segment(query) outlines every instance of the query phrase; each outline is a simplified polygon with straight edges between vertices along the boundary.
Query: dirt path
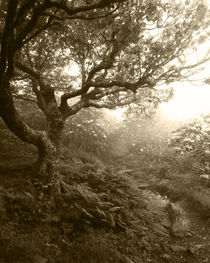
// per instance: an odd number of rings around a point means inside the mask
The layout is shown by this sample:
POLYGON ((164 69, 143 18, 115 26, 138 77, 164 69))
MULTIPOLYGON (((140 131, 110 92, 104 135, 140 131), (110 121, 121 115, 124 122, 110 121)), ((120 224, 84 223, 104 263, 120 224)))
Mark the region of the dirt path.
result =
POLYGON ((170 248, 175 252, 176 258, 171 258, 170 253, 166 252, 164 262, 175 262, 180 263, 184 262, 191 263, 210 263, 210 220, 206 220, 202 217, 202 213, 198 204, 185 196, 177 196, 173 193, 179 193, 179 186, 188 189, 189 185, 189 174, 185 177, 177 176, 178 180, 175 184, 175 186, 172 178, 172 182, 165 186, 165 192, 157 191, 159 190, 162 182, 160 178, 155 178, 153 175, 145 177, 145 174, 140 170, 136 170, 128 169, 128 173, 132 184, 138 185, 144 196, 148 201, 148 208, 153 211, 157 220, 159 220, 160 224, 167 229, 170 235, 170 241, 171 243, 170 248), (166 208, 170 204, 171 204, 178 208, 178 213, 181 213, 179 221, 181 225, 187 223, 187 227, 176 234, 171 233, 171 223, 169 219, 170 216, 166 208), (163 194, 167 192, 167 196, 163 194))
POLYGON ((188 203, 186 203, 184 209, 185 207, 186 214, 189 219, 190 223, 190 231, 191 235, 186 241, 188 245, 191 249, 197 260, 197 262, 205 263, 209 263, 210 261, 210 225, 208 221, 202 219, 199 212, 199 207, 196 211, 195 206, 194 209, 190 207, 188 203))
MULTIPOLYGON (((154 195, 150 199, 150 206, 154 211, 154 205, 158 206, 158 203, 162 203, 162 208, 160 214, 156 213, 157 217, 160 216, 162 219, 163 225, 165 225, 165 218, 169 218, 168 217, 167 209, 163 209, 169 204, 175 205, 180 208, 181 214, 183 213, 184 219, 174 219, 174 221, 177 221, 178 229, 178 235, 171 235, 171 240, 173 244, 171 249, 178 253, 179 253, 180 259, 179 263, 183 262, 208 263, 210 262, 210 221, 202 219, 201 214, 199 210, 199 206, 194 205, 187 200, 184 199, 180 202, 172 203, 166 196, 162 196, 158 193, 150 190, 145 190, 150 188, 150 183, 141 181, 140 187, 145 187, 144 191, 147 191, 147 195, 154 195), (187 229, 183 228, 182 229, 183 221, 187 221, 187 229), (179 231, 179 223, 181 226, 181 231, 179 231), (155 203, 152 204, 152 202, 155 198, 155 203), (186 252, 188 253, 181 253, 186 252)), ((182 217, 182 215, 178 215, 178 217, 182 217)))

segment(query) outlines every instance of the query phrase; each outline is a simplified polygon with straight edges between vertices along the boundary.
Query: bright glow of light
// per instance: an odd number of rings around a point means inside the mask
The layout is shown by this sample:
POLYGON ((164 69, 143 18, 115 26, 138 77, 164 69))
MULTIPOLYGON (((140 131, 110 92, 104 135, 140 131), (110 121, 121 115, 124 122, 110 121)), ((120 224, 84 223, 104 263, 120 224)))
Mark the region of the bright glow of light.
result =
POLYGON ((210 111, 210 86, 192 86, 187 83, 182 83, 184 84, 179 84, 175 89, 175 93, 174 98, 173 98, 167 103, 163 103, 160 107, 160 112, 164 115, 169 119, 174 120, 184 120, 196 117, 200 114, 205 113, 209 113, 210 111))
MULTIPOLYGON (((160 109, 161 113, 165 115, 168 119, 175 120, 184 120, 188 119, 193 118, 201 114, 205 114, 210 113, 210 86, 204 84, 199 86, 195 86, 190 83, 192 82, 183 82, 177 83, 172 84, 175 92, 174 97, 168 103, 164 103, 160 105, 160 109)), ((198 62, 200 57, 202 59, 209 49, 209 41, 204 42, 206 43, 201 44, 198 48, 197 52, 195 51, 188 61, 188 64, 191 65, 198 62)), ((194 80, 198 79, 204 79, 209 77, 210 67, 210 63, 204 63, 200 68, 202 69, 190 79, 194 80)))
POLYGON ((115 118, 116 118, 117 121, 121 121, 125 118, 123 118, 123 114, 126 110, 126 108, 117 108, 119 109, 111 110, 106 110, 108 115, 110 115, 115 118))
POLYGON ((63 73, 66 75, 71 76, 75 77, 73 76, 78 76, 80 71, 79 66, 75 63, 71 63, 71 64, 65 67, 64 68, 63 73))

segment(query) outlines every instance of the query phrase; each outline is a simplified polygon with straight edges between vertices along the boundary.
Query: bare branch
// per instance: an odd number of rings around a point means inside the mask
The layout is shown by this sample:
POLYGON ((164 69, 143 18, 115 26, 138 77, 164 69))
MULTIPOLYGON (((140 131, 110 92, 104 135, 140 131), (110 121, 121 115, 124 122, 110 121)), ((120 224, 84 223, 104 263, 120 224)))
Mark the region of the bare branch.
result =
POLYGON ((119 102, 113 103, 100 103, 102 104, 94 102, 90 101, 92 102, 88 102, 85 104, 85 108, 90 107, 98 108, 99 109, 104 108, 111 109, 115 109, 116 107, 120 107, 128 105, 132 102, 130 101, 119 102))
POLYGON ((43 4, 37 7, 34 7, 33 10, 32 16, 28 23, 26 23, 26 24, 22 30, 17 35, 15 43, 16 50, 18 50, 24 45, 24 41, 31 32, 33 31, 37 24, 39 19, 40 15, 41 14, 49 7, 48 2, 48 0, 45 0, 43 4))
POLYGON ((39 85, 41 89, 43 87, 40 74, 38 72, 31 68, 27 66, 20 63, 21 62, 16 62, 16 64, 17 68, 26 73, 29 75, 29 79, 31 79, 32 85, 32 89, 37 98, 37 102, 36 102, 40 109, 44 112, 46 112, 46 102, 42 93, 38 88, 39 85))
POLYGON ((38 88, 38 85, 36 80, 32 80, 32 89, 34 93, 36 96, 37 100, 37 104, 41 110, 45 113, 46 111, 46 103, 44 98, 42 94, 38 88))
POLYGON ((24 18, 25 20, 25 15, 27 11, 31 9, 33 7, 34 7, 36 0, 30 0, 32 1, 28 1, 23 4, 20 8, 17 13, 16 19, 14 23, 14 27, 16 27, 21 21, 20 22, 21 18, 24 18))
POLYGON ((42 14, 44 15, 42 16, 47 16, 56 20, 62 21, 67 20, 79 19, 80 20, 94 20, 108 17, 109 16, 115 12, 119 7, 119 3, 116 8, 115 8, 111 11, 103 15, 93 16, 80 16, 82 15, 73 16, 59 17, 61 16, 51 14, 46 12, 42 14))
POLYGON ((209 49, 207 53, 204 57, 204 58, 197 63, 190 65, 180 68, 180 71, 187 69, 192 69, 197 67, 209 61, 210 61, 210 57, 209 53, 210 55, 210 51, 209 49), (205 58, 206 57, 208 58, 205 58))
POLYGON ((31 76, 38 80, 40 79, 40 74, 35 70, 25 65, 24 65, 21 63, 17 61, 16 62, 15 64, 17 68, 31 76))
POLYGON ((120 45, 121 45, 125 42, 126 38, 125 36, 124 39, 117 39, 116 41, 116 36, 118 32, 119 31, 114 31, 112 34, 110 42, 111 40, 112 44, 112 48, 111 52, 107 55, 105 55, 105 57, 103 61, 98 65, 92 68, 93 69, 89 72, 86 83, 90 82, 94 77, 96 74, 102 70, 106 70, 110 69, 113 65, 115 61, 115 59, 120 50, 120 45), (120 42, 120 44, 118 43, 120 42))
POLYGON ((67 13, 67 14, 71 16, 81 12, 90 11, 96 9, 102 9, 111 5, 111 4, 120 3, 126 2, 128 0, 101 0, 97 3, 96 3, 88 5, 78 7, 74 8, 71 8, 64 4, 60 2, 51 2, 48 5, 49 9, 51 7, 55 7, 59 9, 61 9, 67 13))
POLYGON ((51 24, 52 22, 52 18, 49 18, 46 24, 36 31, 29 37, 24 41, 23 40, 23 45, 27 43, 28 42, 29 42, 42 32, 48 28, 51 24))
MULTIPOLYGON (((178 68, 175 72, 173 69, 170 69, 161 74, 156 80, 157 81, 159 81, 163 79, 169 81, 169 78, 172 78, 172 82, 174 78, 179 78, 179 82, 180 81, 183 79, 188 80, 188 76, 186 75, 181 75, 181 71, 185 70, 189 70, 192 69, 197 68, 201 65, 206 63, 206 62, 210 61, 209 50, 206 55, 197 63, 182 67, 178 68)), ((192 75, 191 73, 188 75, 192 75)))
POLYGON ((125 90, 130 90, 135 91, 139 88, 141 87, 143 88, 146 84, 149 88, 153 88, 154 87, 154 83, 148 79, 144 78, 139 78, 137 81, 132 83, 133 82, 117 81, 105 81, 97 82, 91 81, 88 86, 102 88, 119 87, 124 87, 125 90))
POLYGON ((66 108, 66 110, 63 114, 63 115, 65 119, 70 116, 76 114, 78 112, 83 108, 84 108, 87 103, 88 102, 84 99, 81 99, 81 100, 77 102, 73 105, 70 108, 69 105, 67 110, 66 108))

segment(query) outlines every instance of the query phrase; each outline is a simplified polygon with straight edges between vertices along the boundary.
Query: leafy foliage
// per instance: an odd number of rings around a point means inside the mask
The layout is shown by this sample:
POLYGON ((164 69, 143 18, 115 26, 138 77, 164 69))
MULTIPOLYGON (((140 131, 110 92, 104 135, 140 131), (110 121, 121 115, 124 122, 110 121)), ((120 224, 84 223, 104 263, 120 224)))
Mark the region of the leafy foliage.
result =
POLYGON ((108 155, 108 143, 107 139, 108 133, 103 127, 100 123, 103 123, 104 116, 102 112, 95 110, 84 110, 67 120, 63 140, 63 144, 66 148, 65 152, 75 149, 81 150, 90 153, 97 155, 99 157, 103 158, 108 155))
POLYGON ((122 123, 110 136, 111 144, 113 148, 122 147, 124 150, 137 155, 142 156, 151 160, 153 159, 158 161, 159 156, 163 154, 168 148, 167 144, 167 140, 169 137, 170 133, 179 123, 175 124, 169 121, 162 116, 158 113, 154 113, 150 116, 146 116, 142 114, 138 112, 132 112, 127 115, 122 123))
POLYGON ((210 147, 210 122, 209 115, 206 115, 192 121, 186 125, 174 131, 172 137, 170 141, 170 146, 174 148, 179 154, 185 155, 187 154, 198 160, 201 166, 202 171, 205 173, 209 173, 210 169, 209 165, 210 147))
MULTIPOLYGON (((135 92, 135 99, 143 104, 148 97, 152 100, 158 99, 159 93, 152 89, 159 82, 171 82, 182 77, 182 65, 177 58, 181 56, 183 61, 184 51, 189 44, 195 44, 200 35, 199 28, 206 27, 206 9, 202 1, 189 3, 185 5, 179 5, 173 1, 164 3, 158 1, 126 2, 118 6, 115 12, 104 19, 74 19, 64 15, 64 19, 60 17, 63 11, 59 10, 56 16, 51 16, 56 21, 46 30, 27 43, 19 54, 19 61, 30 61, 28 67, 35 68, 37 73, 42 75, 46 82, 50 83, 53 89, 57 91, 71 92, 69 99, 81 95, 79 91, 81 86, 88 86, 83 89, 85 93, 92 87, 92 91, 85 96, 91 106, 99 107, 104 106, 111 107, 119 103, 131 102, 133 92, 135 92), (65 76, 63 70, 69 63, 78 65, 78 72, 75 76, 70 74, 65 76), (99 103, 95 103, 96 99, 99 103)), ((24 91, 24 95, 30 94, 30 98, 34 97, 30 79, 30 70, 19 65, 20 69, 27 85, 19 85, 16 81, 14 86, 24 91)))
MULTIPOLYGON (((87 262, 124 262, 128 262, 130 256, 136 258, 136 262, 140 261, 139 250, 144 249, 144 245, 138 246, 137 239, 145 235, 145 228, 148 232, 152 226, 152 222, 149 218, 145 221, 145 217, 149 212, 147 210, 141 195, 134 186, 129 186, 128 180, 126 172, 118 171, 113 168, 95 164, 83 164, 72 166, 66 165, 62 173, 65 180, 62 184, 62 193, 56 195, 54 201, 50 194, 52 185, 42 185, 36 182, 32 185, 29 171, 27 175, 27 179, 15 176, 11 178, 11 187, 1 187, 0 206, 1 212, 0 225, 1 223, 0 240, 1 244, 0 257, 2 262, 48 262, 67 262, 78 263, 85 258, 87 262)), ((153 251, 148 251, 147 257, 158 257, 157 251, 161 249, 159 245, 153 251)), ((146 242, 153 242, 152 239, 146 242)))

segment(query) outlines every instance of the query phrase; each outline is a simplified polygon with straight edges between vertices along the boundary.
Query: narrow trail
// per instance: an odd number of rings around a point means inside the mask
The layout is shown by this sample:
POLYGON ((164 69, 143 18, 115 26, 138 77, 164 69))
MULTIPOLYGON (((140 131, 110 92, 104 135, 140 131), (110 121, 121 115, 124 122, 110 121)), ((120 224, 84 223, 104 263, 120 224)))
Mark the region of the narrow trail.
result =
MULTIPOLYGON (((188 223, 186 229, 181 229, 177 236, 171 235, 171 238, 174 245, 172 248, 174 251, 180 254, 180 262, 201 263, 210 263, 210 220, 202 219, 199 206, 195 204, 184 198, 180 201, 176 202, 175 203, 166 196, 165 195, 161 196, 161 194, 156 191, 150 189, 154 188, 155 181, 149 182, 149 180, 141 177, 137 179, 135 175, 133 180, 135 184, 138 183, 140 188, 149 198, 149 208, 156 212, 157 217, 161 217, 160 218, 161 223, 164 227, 170 225, 167 219, 169 216, 167 209, 164 209, 170 204, 176 204, 180 210, 181 215, 173 215, 183 217, 182 219, 173 219, 181 222, 177 223, 183 224, 182 220, 188 223)), ((168 261, 165 262, 171 262, 169 257, 168 261)), ((176 213, 176 211, 173 212, 176 213)))
MULTIPOLYGON (((184 188, 188 191, 189 185, 193 184, 190 179, 192 175, 183 176, 178 174, 176 179, 172 177, 166 180, 160 177, 156 177, 152 174, 146 175, 139 166, 135 167, 123 160, 121 163, 120 167, 124 166, 124 170, 127 171, 131 184, 138 185, 139 189, 147 200, 148 208, 153 212, 155 217, 163 229, 166 234, 168 230, 169 237, 170 235, 171 248, 177 255, 176 259, 170 257, 170 253, 166 250, 165 257, 163 262, 175 262, 180 263, 184 262, 191 263, 210 263, 210 219, 207 220, 203 214, 199 205, 188 197, 187 199, 180 189, 184 188), (174 221, 175 226, 177 229, 177 233, 172 233, 172 224, 170 221, 170 211, 166 208, 171 205, 175 208, 171 220, 174 221)), ((210 191, 208 187, 206 191, 210 191)))
POLYGON ((186 241, 191 248, 198 261, 197 262, 207 263, 210 262, 210 222, 207 220, 203 220, 200 215, 198 207, 196 211, 196 209, 191 207, 186 203, 184 208, 189 219, 190 223, 190 229, 191 235, 186 241))

